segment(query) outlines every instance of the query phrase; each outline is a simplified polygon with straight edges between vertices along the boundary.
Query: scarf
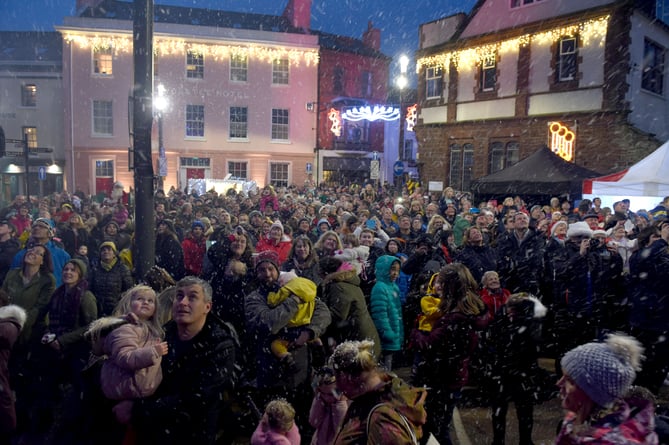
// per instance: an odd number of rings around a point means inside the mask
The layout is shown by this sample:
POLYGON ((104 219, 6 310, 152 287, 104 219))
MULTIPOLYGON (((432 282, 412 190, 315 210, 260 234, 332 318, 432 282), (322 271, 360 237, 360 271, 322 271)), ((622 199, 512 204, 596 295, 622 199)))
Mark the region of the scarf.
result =
POLYGON ((88 284, 86 280, 82 279, 73 287, 69 289, 64 284, 55 290, 51 298, 49 305, 49 324, 50 332, 59 336, 74 329, 77 325, 81 300, 88 288, 88 284))
POLYGON ((100 266, 106 271, 109 272, 116 264, 118 260, 117 256, 116 258, 115 256, 110 263, 108 263, 100 262, 100 266))

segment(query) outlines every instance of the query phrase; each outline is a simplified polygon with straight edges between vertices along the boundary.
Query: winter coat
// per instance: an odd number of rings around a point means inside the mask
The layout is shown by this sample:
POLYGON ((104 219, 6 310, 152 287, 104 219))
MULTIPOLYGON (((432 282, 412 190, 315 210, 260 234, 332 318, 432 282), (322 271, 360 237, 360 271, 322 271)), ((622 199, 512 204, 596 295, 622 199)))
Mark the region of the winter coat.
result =
POLYGON ((0 242, 0 286, 5 278, 7 273, 10 269, 12 261, 16 254, 20 249, 20 245, 19 241, 15 238, 10 238, 4 242, 0 242))
POLYGON ((574 422, 576 417, 575 413, 569 412, 565 417, 555 442, 556 445, 570 445, 591 444, 612 445, 635 444, 654 445, 658 444, 658 438, 654 430, 654 407, 652 402, 642 398, 630 398, 625 400, 617 399, 611 409, 604 409, 591 415, 588 424, 579 425, 574 422))
POLYGON ((198 240, 188 235, 182 242, 181 244, 183 252, 185 272, 188 275, 201 276, 203 268, 203 262, 206 252, 206 239, 202 238, 198 240))
POLYGON ((317 261, 314 261, 309 264, 299 263, 296 259, 289 259, 281 265, 281 270, 286 272, 294 270, 296 274, 300 277, 306 278, 312 281, 318 285, 321 283, 322 279, 319 266, 317 261))
POLYGON ((97 303, 93 294, 89 291, 86 280, 81 280, 74 288, 67 289, 64 284, 55 290, 50 300, 47 313, 49 321, 47 331, 56 335, 56 339, 60 343, 61 351, 65 357, 70 358, 75 362, 79 361, 83 364, 88 358, 90 347, 89 343, 85 341, 83 335, 87 328, 97 317, 97 303))
POLYGON ((175 235, 169 234, 161 234, 156 237, 155 252, 155 264, 163 268, 177 281, 185 276, 184 255, 181 245, 175 235))
POLYGON ((133 280, 129 270, 118 258, 116 262, 109 270, 105 270, 103 266, 99 263, 93 266, 90 273, 89 288, 95 296, 98 303, 98 308, 99 316, 107 316, 111 314, 119 301, 123 292, 133 286, 133 280))
POLYGON ((294 388, 306 382, 309 378, 310 366, 309 350, 306 344, 290 350, 297 368, 295 372, 285 368, 270 351, 270 342, 278 337, 286 339, 296 339, 302 331, 307 330, 313 334, 312 339, 320 337, 325 331, 331 321, 330 311, 324 303, 317 299, 313 314, 309 325, 291 328, 287 326, 288 322, 293 319, 299 308, 298 303, 292 298, 288 298, 276 307, 271 307, 268 303, 267 299, 269 292, 276 292, 278 288, 278 282, 270 289, 262 286, 245 297, 244 305, 246 318, 247 335, 254 338, 256 349, 257 383, 259 388, 279 387, 294 388))
POLYGON ((315 301, 317 290, 316 284, 306 278, 296 277, 280 288, 276 293, 272 292, 268 293, 268 304, 272 307, 276 306, 292 295, 297 296, 302 301, 298 306, 298 310, 294 317, 287 323, 288 327, 304 326, 309 324, 315 308, 315 301))
POLYGON ((455 261, 464 264, 469 270, 477 283, 481 283, 482 278, 484 273, 488 271, 492 271, 496 270, 496 254, 493 248, 486 245, 479 246, 469 245, 465 245, 458 253, 455 258, 455 261))
POLYGON ((377 388, 354 399, 349 408, 334 442, 337 445, 372 445, 376 444, 393 445, 404 445, 413 443, 413 439, 400 414, 404 416, 417 439, 422 437, 422 425, 426 423, 427 415, 424 406, 426 392, 424 388, 413 388, 400 379, 385 373, 383 377, 384 384, 377 388), (370 421, 369 429, 367 424, 368 416, 370 421), (374 409, 371 417, 368 415, 374 409))
POLYGON ((267 251, 271 251, 275 252, 278 256, 278 265, 281 266, 288 258, 289 253, 292 245, 292 241, 290 239, 287 235, 283 235, 281 240, 277 244, 276 240, 272 239, 262 236, 258 241, 255 247, 256 253, 267 251))
POLYGON ((203 329, 190 340, 180 341, 176 323, 172 320, 165 325, 165 340, 168 344, 168 354, 163 356, 161 365, 163 379, 158 389, 152 396, 134 400, 132 412, 132 424, 137 432, 137 443, 142 445, 213 444, 217 432, 222 400, 225 392, 233 386, 236 378, 234 368, 238 342, 233 328, 216 320, 215 317, 208 316, 203 329))
POLYGON ((531 229, 528 230, 520 241, 516 235, 515 231, 506 232, 498 237, 497 246, 497 269, 502 285, 513 293, 523 291, 538 294, 543 268, 543 250, 545 243, 544 238, 531 229))
POLYGON ((251 438, 250 443, 252 445, 299 445, 301 440, 300 434, 296 424, 294 423, 290 430, 285 433, 280 433, 273 430, 265 423, 261 421, 258 425, 251 438))
POLYGON ((83 228, 76 228, 68 227, 62 234, 61 238, 65 249, 70 256, 74 256, 78 251, 79 247, 83 245, 91 249, 91 243, 90 236, 87 230, 83 228))
POLYGON ((491 319, 495 319, 496 315, 506 302, 511 294, 507 289, 499 288, 497 292, 492 292, 487 288, 483 287, 480 291, 479 294, 483 302, 484 302, 488 309, 491 319))
MULTIPOLYGON (((56 288, 62 284, 62 276, 61 272, 64 266, 72 257, 61 247, 60 243, 56 243, 54 240, 50 240, 43 245, 50 251, 52 259, 55 281, 56 279, 56 288)), ((11 269, 22 268, 23 259, 27 250, 24 248, 16 254, 12 262, 11 269)))
POLYGON ((8 366, 11 354, 12 347, 16 341, 26 321, 27 316, 25 310, 16 305, 9 305, 0 308, 0 435, 6 436, 16 428, 16 415, 14 401, 14 397, 10 383, 10 378, 8 366))
POLYGON ((48 305, 55 288, 55 279, 53 275, 49 273, 47 274, 37 273, 27 285, 23 284, 22 272, 21 269, 12 269, 8 273, 2 287, 12 298, 12 303, 20 307, 26 311, 27 318, 17 342, 18 345, 26 345, 39 341, 45 329, 45 317, 48 309, 48 305))
POLYGON ((119 323, 122 319, 111 317, 107 317, 96 321, 96 324, 117 325, 104 339, 103 352, 107 357, 103 364, 100 378, 102 391, 107 398, 114 400, 123 400, 143 398, 153 394, 162 380, 161 357, 154 347, 161 339, 151 335, 149 330, 139 324, 119 323))
POLYGON ((630 259, 630 281, 627 287, 630 303, 629 323, 633 326, 640 329, 660 332, 669 330, 669 291, 666 280, 669 275, 669 245, 664 239, 658 239, 649 246, 635 252, 630 259))
POLYGON ((321 284, 322 294, 322 299, 331 311, 332 322, 327 330, 326 336, 334 338, 337 344, 347 340, 359 340, 369 339, 374 342, 374 353, 376 358, 380 357, 381 349, 381 344, 379 336, 366 304, 364 296, 360 287, 360 279, 353 268, 345 268, 327 275, 321 284))
POLYGON ((383 255, 376 261, 376 283, 372 289, 370 301, 371 309, 371 315, 381 340, 381 347, 383 351, 397 351, 401 350, 404 339, 404 330, 402 318, 402 308, 400 299, 398 286, 390 280, 389 272, 393 263, 400 262, 398 258, 390 255, 383 255))
POLYGON ((311 445, 331 445, 339 429, 341 423, 346 414, 349 405, 347 399, 339 399, 330 403, 327 402, 317 394, 313 399, 309 414, 309 423, 315 430, 311 441, 311 445))

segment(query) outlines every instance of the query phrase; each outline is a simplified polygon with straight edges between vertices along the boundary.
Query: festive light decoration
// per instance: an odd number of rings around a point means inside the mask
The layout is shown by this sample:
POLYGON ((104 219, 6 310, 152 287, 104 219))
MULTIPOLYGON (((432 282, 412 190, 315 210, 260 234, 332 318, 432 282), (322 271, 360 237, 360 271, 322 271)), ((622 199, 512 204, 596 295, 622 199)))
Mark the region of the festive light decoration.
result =
POLYGON ((573 161, 574 155, 574 151, 575 133, 570 130, 560 122, 550 122, 549 127, 551 150, 556 154, 567 161, 573 161))
POLYGON ((372 121, 380 120, 387 121, 392 121, 400 118, 400 109, 393 107, 389 107, 377 105, 373 107, 367 106, 357 107, 344 111, 342 115, 342 119, 352 121, 359 121, 363 120, 372 121))
POLYGON ((340 112, 332 107, 328 114, 328 118, 332 123, 330 130, 335 136, 340 137, 342 128, 341 125, 341 119, 340 112))
POLYGON ((417 104, 415 104, 408 107, 407 110, 406 122, 407 124, 406 130, 412 132, 414 131, 414 128, 417 122, 417 104))
MULTIPOLYGON (((251 43, 247 45, 235 44, 213 43, 209 44, 188 42, 184 39, 161 37, 155 37, 154 42, 154 54, 160 56, 184 55, 189 50, 203 55, 208 58, 212 58, 217 61, 226 60, 233 55, 239 55, 269 63, 277 59, 288 59, 291 65, 298 66, 304 62, 306 66, 317 65, 319 61, 319 55, 318 50, 292 48, 277 46, 264 46, 251 43)), ((101 34, 89 35, 64 32, 63 39, 68 44, 73 44, 83 49, 91 48, 96 49, 103 49, 112 48, 115 55, 133 53, 132 39, 130 35, 108 34, 101 34)))
POLYGON ((476 67, 484 60, 498 53, 502 54, 517 51, 520 46, 526 46, 534 42, 541 44, 551 43, 563 37, 578 35, 580 41, 583 46, 597 45, 601 47, 605 42, 610 15, 606 15, 581 22, 576 24, 559 27, 533 34, 527 34, 499 42, 453 51, 432 55, 418 59, 416 63, 416 70, 417 74, 424 67, 441 66, 446 71, 452 62, 456 67, 476 67))

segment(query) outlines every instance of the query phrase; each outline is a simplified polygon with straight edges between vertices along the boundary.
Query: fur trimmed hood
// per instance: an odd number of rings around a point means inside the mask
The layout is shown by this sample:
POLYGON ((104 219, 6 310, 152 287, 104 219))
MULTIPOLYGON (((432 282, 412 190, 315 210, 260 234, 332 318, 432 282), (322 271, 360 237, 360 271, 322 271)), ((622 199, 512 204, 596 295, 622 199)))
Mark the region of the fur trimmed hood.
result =
POLYGON ((12 321, 19 325, 20 329, 22 329, 26 321, 27 315, 25 310, 17 305, 8 305, 6 306, 0 307, 0 321, 12 321))

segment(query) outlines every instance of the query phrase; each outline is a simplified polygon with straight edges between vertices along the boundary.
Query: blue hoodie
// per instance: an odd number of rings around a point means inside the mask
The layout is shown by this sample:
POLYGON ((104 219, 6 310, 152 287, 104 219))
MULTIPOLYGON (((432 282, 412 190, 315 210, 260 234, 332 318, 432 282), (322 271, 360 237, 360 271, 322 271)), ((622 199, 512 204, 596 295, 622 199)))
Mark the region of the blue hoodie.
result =
POLYGON ((381 346, 383 351, 400 351, 404 337, 402 315, 402 307, 400 299, 400 291, 398 286, 394 282, 390 281, 390 269, 393 263, 400 262, 399 258, 389 255, 383 255, 377 259, 375 267, 376 277, 376 283, 372 289, 370 301, 372 318, 381 339, 381 346))

